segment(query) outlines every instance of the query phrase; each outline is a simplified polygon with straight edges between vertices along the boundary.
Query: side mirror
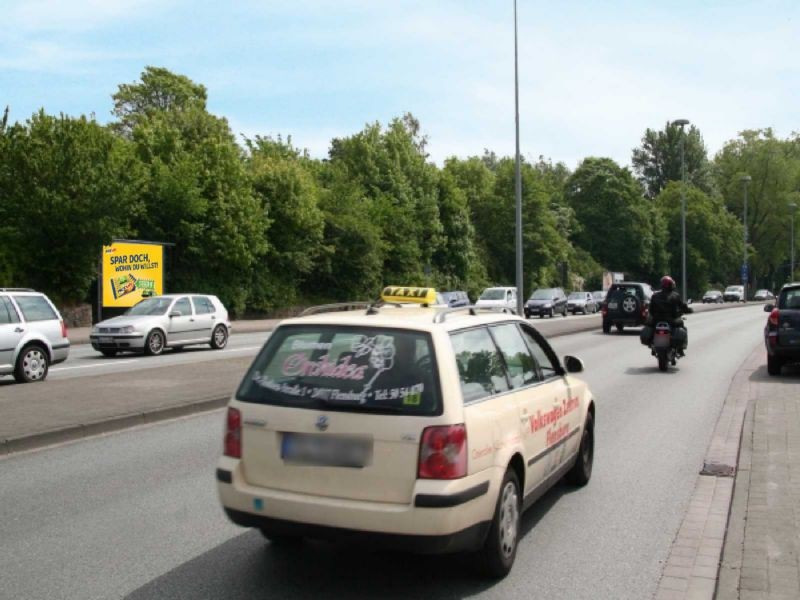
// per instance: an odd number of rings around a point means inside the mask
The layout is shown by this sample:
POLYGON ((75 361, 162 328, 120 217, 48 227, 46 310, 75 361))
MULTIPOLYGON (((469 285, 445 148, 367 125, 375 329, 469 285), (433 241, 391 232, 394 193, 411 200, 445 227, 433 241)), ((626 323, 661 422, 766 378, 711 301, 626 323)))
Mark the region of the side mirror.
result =
POLYGON ((764 306, 764 312, 772 312, 773 309, 774 311, 774 305, 771 303, 769 303, 764 306))
POLYGON ((182 315, 181 311, 175 310, 174 310, 169 313, 169 317, 172 318, 177 317, 181 317, 182 315))
POLYGON ((693 301, 691 298, 687 300, 687 304, 690 305, 694 302, 693 301))
POLYGON ((565 368, 568 373, 579 373, 583 371, 584 367, 583 362, 578 358, 570 355, 564 356, 564 364, 565 368))

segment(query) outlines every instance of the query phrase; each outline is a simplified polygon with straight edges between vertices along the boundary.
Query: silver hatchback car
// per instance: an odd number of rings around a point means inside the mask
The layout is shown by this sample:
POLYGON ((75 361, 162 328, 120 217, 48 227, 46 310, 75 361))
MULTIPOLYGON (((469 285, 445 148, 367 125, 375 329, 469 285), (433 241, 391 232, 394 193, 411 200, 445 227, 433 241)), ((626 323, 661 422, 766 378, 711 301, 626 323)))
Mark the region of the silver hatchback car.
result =
POLYGON ((226 347, 231 327, 227 311, 217 296, 196 294, 171 294, 151 297, 143 300, 131 308, 123 315, 99 322, 91 331, 90 340, 93 348, 110 357, 122 351, 141 352, 150 355, 160 355, 166 347, 179 348, 190 345, 208 344, 216 350, 226 347))
POLYGON ((67 336, 67 328, 59 312, 46 295, 29 289, 15 288, 0 288, 0 376, 12 374, 18 382, 24 383, 41 381, 46 378, 50 365, 65 361, 69 355, 70 343, 67 336))

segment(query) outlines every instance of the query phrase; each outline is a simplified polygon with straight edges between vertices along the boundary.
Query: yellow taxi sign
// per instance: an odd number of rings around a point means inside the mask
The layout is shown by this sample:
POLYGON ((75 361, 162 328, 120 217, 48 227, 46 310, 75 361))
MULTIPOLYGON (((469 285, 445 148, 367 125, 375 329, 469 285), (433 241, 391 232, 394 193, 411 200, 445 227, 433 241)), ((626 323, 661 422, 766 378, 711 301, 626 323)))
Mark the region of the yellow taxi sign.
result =
POLYGON ((412 303, 425 304, 434 304, 436 301, 436 290, 433 288, 386 286, 381 295, 381 299, 386 302, 412 303))

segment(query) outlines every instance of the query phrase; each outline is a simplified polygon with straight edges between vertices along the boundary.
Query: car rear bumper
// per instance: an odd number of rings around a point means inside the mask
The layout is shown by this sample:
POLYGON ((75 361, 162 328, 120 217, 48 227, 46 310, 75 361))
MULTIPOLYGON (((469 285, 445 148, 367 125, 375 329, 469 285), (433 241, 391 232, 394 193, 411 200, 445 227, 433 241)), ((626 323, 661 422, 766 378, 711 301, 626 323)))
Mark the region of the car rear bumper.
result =
MULTIPOLYGON (((474 548, 470 543, 483 540, 487 525, 493 517, 499 483, 490 483, 489 474, 497 475, 494 470, 486 471, 458 480, 448 481, 418 481, 413 499, 406 504, 358 500, 312 495, 250 485, 244 479, 240 461, 223 457, 217 470, 218 495, 225 511, 234 523, 247 526, 289 529, 296 535, 325 538, 379 540, 391 547, 439 552, 450 552, 474 548), (443 493, 426 493, 435 490, 438 485, 443 493)), ((501 477, 493 477, 492 481, 500 482, 501 477)))
POLYGON ((634 318, 608 315, 605 319, 605 321, 613 325, 621 324, 627 326, 640 326, 645 324, 645 319, 641 318, 634 318))
POLYGON ((144 347, 144 334, 104 335, 98 335, 92 334, 90 337, 90 343, 95 350, 111 349, 116 350, 142 350, 144 347))

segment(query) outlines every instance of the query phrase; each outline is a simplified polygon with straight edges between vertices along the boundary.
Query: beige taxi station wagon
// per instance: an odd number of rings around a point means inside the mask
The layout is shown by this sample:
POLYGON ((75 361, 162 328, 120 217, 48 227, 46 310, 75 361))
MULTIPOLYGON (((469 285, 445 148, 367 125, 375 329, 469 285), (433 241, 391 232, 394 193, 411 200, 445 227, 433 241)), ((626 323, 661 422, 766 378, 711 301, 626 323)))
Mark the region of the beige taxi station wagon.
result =
POLYGON ((481 567, 491 576, 504 576, 512 568, 519 539, 521 512, 563 476, 576 485, 586 485, 592 473, 595 404, 587 384, 570 374, 583 370, 580 359, 565 357, 563 366, 546 341, 527 321, 505 311, 435 307, 436 291, 428 288, 385 288, 381 303, 343 312, 334 305, 316 308, 309 315, 283 321, 260 351, 228 406, 223 453, 216 472, 220 500, 229 518, 239 525, 258 528, 271 543, 284 543, 304 537, 346 541, 423 553, 476 552, 481 567))

